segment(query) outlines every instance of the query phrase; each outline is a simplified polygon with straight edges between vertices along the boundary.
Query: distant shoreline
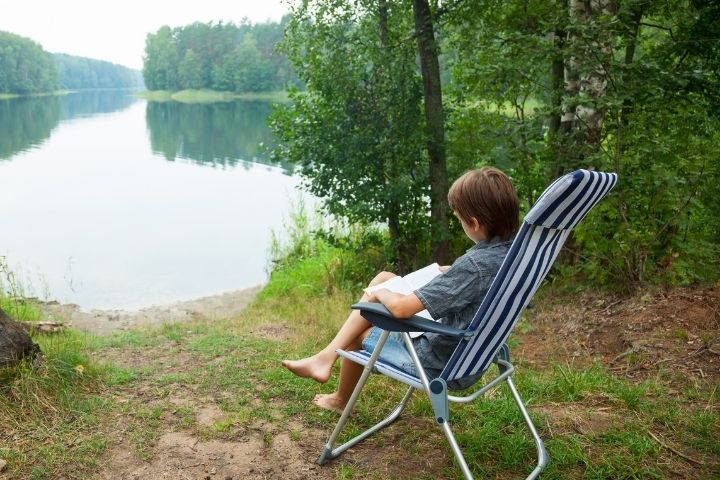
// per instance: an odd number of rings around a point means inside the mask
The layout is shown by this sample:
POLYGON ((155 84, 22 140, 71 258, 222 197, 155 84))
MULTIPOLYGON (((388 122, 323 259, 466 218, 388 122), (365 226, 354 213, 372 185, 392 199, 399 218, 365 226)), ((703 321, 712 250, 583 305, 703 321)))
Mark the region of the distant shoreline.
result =
POLYGON ((59 91, 25 94, 5 93, 0 92, 0 100, 12 99, 16 98, 27 97, 34 97, 57 96, 61 96, 66 95, 72 92, 71 90, 57 90, 59 91))
POLYGON ((288 102, 288 95, 287 91, 254 92, 236 93, 232 92, 209 90, 186 90, 176 91, 158 90, 150 91, 146 90, 137 92, 136 95, 147 100, 157 102, 176 101, 186 103, 219 102, 226 101, 245 100, 283 102, 288 102))

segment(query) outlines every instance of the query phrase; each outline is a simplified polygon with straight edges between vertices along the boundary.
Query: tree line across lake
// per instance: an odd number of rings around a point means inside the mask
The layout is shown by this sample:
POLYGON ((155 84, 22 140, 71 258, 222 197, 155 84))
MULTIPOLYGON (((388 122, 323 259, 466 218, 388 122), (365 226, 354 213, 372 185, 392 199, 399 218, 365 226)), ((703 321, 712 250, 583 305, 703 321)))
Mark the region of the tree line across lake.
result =
POLYGON ((145 83, 149 90, 163 90, 206 89, 235 92, 255 92, 284 90, 298 82, 284 54, 276 52, 276 46, 283 37, 284 28, 290 17, 286 17, 279 23, 272 22, 255 24, 247 22, 235 23, 195 23, 174 29, 164 25, 157 32, 147 35, 143 71, 145 83))
POLYGON ((30 39, 6 32, 0 32, 0 93, 18 94, 22 95, 51 92, 61 89, 131 88, 142 86, 142 79, 139 71, 105 61, 63 54, 52 54, 45 51, 42 46, 30 39))

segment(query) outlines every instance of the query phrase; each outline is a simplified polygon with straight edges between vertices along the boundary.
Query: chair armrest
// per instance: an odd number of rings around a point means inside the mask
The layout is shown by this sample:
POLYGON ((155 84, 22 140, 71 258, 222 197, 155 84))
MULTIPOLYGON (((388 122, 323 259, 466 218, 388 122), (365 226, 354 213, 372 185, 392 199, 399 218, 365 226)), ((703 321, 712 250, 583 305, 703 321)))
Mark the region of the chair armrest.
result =
POLYGON ((361 302, 350 306, 355 310, 360 310, 361 315, 373 325, 388 331, 405 332, 422 331, 457 337, 464 337, 468 332, 450 326, 415 315, 407 319, 396 319, 388 309, 380 303, 368 302, 361 302))

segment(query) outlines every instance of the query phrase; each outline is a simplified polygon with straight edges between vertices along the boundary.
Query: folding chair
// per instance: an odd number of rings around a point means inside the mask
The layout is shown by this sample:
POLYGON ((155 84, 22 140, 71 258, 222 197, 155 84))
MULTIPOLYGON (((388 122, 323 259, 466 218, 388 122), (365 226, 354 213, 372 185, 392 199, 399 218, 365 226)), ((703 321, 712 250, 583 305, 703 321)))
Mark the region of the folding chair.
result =
POLYGON ((353 305, 368 321, 384 330, 372 354, 364 350, 356 351, 338 350, 338 355, 365 366, 361 377, 325 446, 318 460, 319 465, 337 457, 345 451, 396 420, 407 404, 414 390, 421 390, 428 394, 436 420, 443 430, 465 477, 469 479, 473 478, 450 427, 448 402, 468 403, 502 382, 506 383, 534 439, 537 452, 537 465, 527 478, 535 479, 549 462, 549 456, 523 403, 512 380, 514 370, 506 340, 512 328, 544 278, 571 231, 585 216, 613 187, 617 180, 617 174, 578 170, 556 180, 542 195, 528 213, 482 303, 467 329, 460 330, 416 316, 400 321, 396 320, 382 304, 364 302, 353 305), (358 397, 371 372, 380 373, 406 384, 409 388, 398 406, 382 421, 338 447, 334 445, 351 412, 358 397), (409 335, 409 331, 426 331, 457 337, 460 342, 438 378, 429 379, 420 362, 409 335), (391 330, 401 332, 419 375, 414 376, 379 360, 378 356, 391 330), (468 396, 456 396, 448 394, 447 382, 483 374, 493 362, 498 366, 498 376, 468 396))

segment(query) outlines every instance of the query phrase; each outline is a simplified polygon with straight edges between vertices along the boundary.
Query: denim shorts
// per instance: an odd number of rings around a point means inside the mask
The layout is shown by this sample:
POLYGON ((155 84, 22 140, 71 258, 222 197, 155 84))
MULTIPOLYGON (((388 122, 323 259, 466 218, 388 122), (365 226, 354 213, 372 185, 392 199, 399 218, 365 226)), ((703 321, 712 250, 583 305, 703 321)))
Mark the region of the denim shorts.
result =
MULTIPOLYGON (((413 376, 417 376, 415 365, 405 345, 401 332, 391 332, 386 341, 379 355, 379 359, 386 363, 391 364, 397 368, 413 376)), ((379 340, 383 330, 373 326, 362 344, 362 348, 372 354, 379 340)))

